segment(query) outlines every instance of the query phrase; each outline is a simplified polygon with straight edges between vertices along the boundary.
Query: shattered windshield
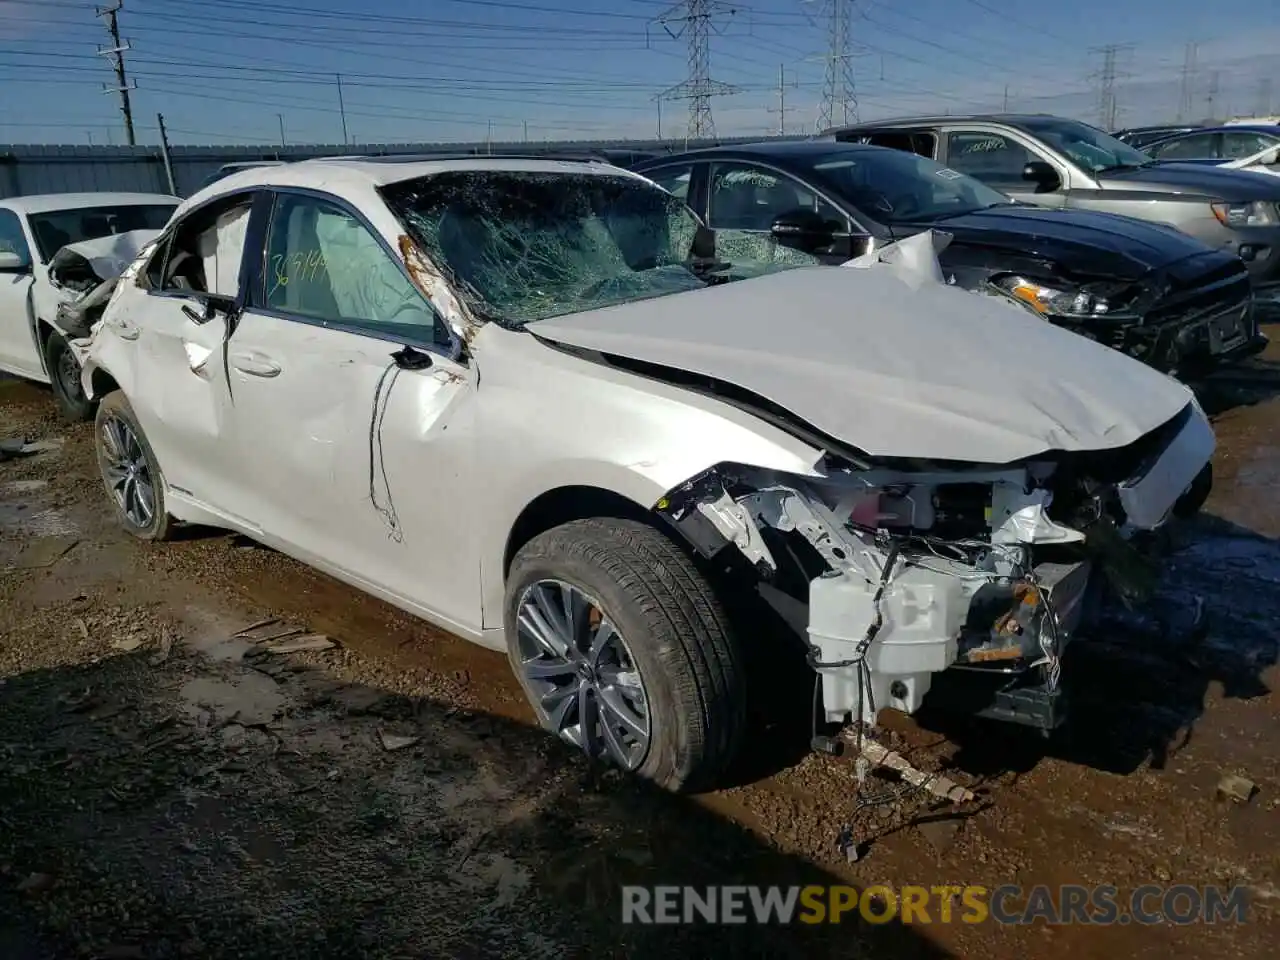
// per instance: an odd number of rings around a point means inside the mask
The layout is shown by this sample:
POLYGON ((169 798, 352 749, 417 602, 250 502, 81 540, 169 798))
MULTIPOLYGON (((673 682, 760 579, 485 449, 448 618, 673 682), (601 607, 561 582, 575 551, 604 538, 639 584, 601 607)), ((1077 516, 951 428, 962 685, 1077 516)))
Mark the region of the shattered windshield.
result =
POLYGON ((861 210, 884 223, 931 221, 1010 203, 1010 198, 969 176, 943 166, 931 159, 903 151, 884 148, 854 148, 816 157, 811 162, 812 171, 861 210))
POLYGON ((1021 125, 1030 133, 1068 157, 1085 170, 1094 173, 1112 170, 1143 167, 1155 163, 1151 157, 1096 128, 1077 121, 1048 118, 1025 120, 1021 125))
POLYGON ((384 191, 389 205, 435 262, 445 269, 459 292, 479 316, 513 328, 540 319, 697 289, 716 280, 692 255, 698 223, 684 203, 646 180, 616 174, 476 170, 452 171, 395 185, 384 191))

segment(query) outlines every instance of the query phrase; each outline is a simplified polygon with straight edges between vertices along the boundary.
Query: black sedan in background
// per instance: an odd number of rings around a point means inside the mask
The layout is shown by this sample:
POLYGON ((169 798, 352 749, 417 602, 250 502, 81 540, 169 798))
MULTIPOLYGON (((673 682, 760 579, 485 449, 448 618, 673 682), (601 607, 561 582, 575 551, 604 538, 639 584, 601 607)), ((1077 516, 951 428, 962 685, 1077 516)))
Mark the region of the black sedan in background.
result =
POLYGON ((645 160, 631 167, 686 201, 715 235, 717 259, 837 264, 885 244, 932 228, 953 238, 939 258, 947 281, 971 291, 1004 295, 1050 321, 1114 347, 1167 372, 1190 377, 1261 351, 1268 341, 1257 329, 1251 283, 1244 263, 1229 252, 1216 250, 1170 227, 1115 215, 1020 204, 974 179, 916 154, 882 147, 824 141, 795 141, 726 146, 645 160))

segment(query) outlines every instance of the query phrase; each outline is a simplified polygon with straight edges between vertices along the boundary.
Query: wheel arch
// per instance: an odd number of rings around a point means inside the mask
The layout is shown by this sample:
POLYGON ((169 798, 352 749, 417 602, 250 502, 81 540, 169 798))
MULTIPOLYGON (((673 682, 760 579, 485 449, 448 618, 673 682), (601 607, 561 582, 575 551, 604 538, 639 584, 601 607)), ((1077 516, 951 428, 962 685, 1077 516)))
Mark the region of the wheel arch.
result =
POLYGON ((670 526, 664 523, 655 511, 616 491, 593 485, 574 484, 555 487, 542 493, 529 502, 517 516, 508 533, 503 553, 501 571, 504 584, 517 553, 523 546, 540 534, 568 522, 599 517, 636 520, 670 534, 670 526))

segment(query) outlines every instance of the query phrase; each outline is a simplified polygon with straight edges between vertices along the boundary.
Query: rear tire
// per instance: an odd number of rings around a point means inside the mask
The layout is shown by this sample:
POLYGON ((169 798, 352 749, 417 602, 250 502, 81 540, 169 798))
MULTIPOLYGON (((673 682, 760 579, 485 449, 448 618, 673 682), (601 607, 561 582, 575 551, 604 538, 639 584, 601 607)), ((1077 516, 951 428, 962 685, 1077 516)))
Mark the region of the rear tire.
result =
POLYGON ((64 336, 56 330, 51 330, 44 344, 44 358, 54 398, 64 419, 71 422, 80 422, 93 419, 96 405, 86 394, 80 381, 81 367, 64 336))
POLYGON ((740 652, 719 599, 688 556, 663 534, 639 521, 600 518, 572 521, 538 535, 518 551, 508 577, 505 610, 506 637, 511 664, 542 725, 578 747, 669 790, 682 792, 710 788, 735 756, 745 723, 745 684, 740 652), (560 642, 540 643, 538 637, 552 621, 568 629, 564 600, 566 596, 580 629, 581 651, 559 653, 560 642), (584 710, 590 719, 587 733, 581 719, 584 710))
POLYGON ((127 532, 142 540, 160 541, 172 538, 175 524, 166 511, 163 478, 157 460, 123 392, 118 390, 104 397, 98 407, 95 424, 95 447, 99 466, 108 497, 118 520, 127 532))

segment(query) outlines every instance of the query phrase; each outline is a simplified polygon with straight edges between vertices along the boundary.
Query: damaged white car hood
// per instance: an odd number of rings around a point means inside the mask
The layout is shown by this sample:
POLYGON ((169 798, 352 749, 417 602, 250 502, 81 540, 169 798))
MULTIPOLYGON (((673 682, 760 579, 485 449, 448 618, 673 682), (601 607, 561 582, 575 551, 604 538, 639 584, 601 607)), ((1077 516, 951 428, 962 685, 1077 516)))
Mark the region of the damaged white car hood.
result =
POLYGON ((1018 306, 931 282, 914 283, 879 265, 870 269, 819 267, 794 269, 753 279, 530 323, 526 329, 545 340, 712 377, 763 396, 820 431, 871 456, 1006 463, 1053 451, 1102 450, 1126 446, 1171 419, 1192 401, 1192 393, 1177 381, 1109 348, 1044 322, 1018 306))
POLYGON ((160 230, 140 229, 69 244, 59 249, 51 260, 50 271, 55 276, 61 262, 67 261, 76 256, 83 258, 98 277, 105 280, 118 276, 138 255, 145 246, 161 234, 160 230))

